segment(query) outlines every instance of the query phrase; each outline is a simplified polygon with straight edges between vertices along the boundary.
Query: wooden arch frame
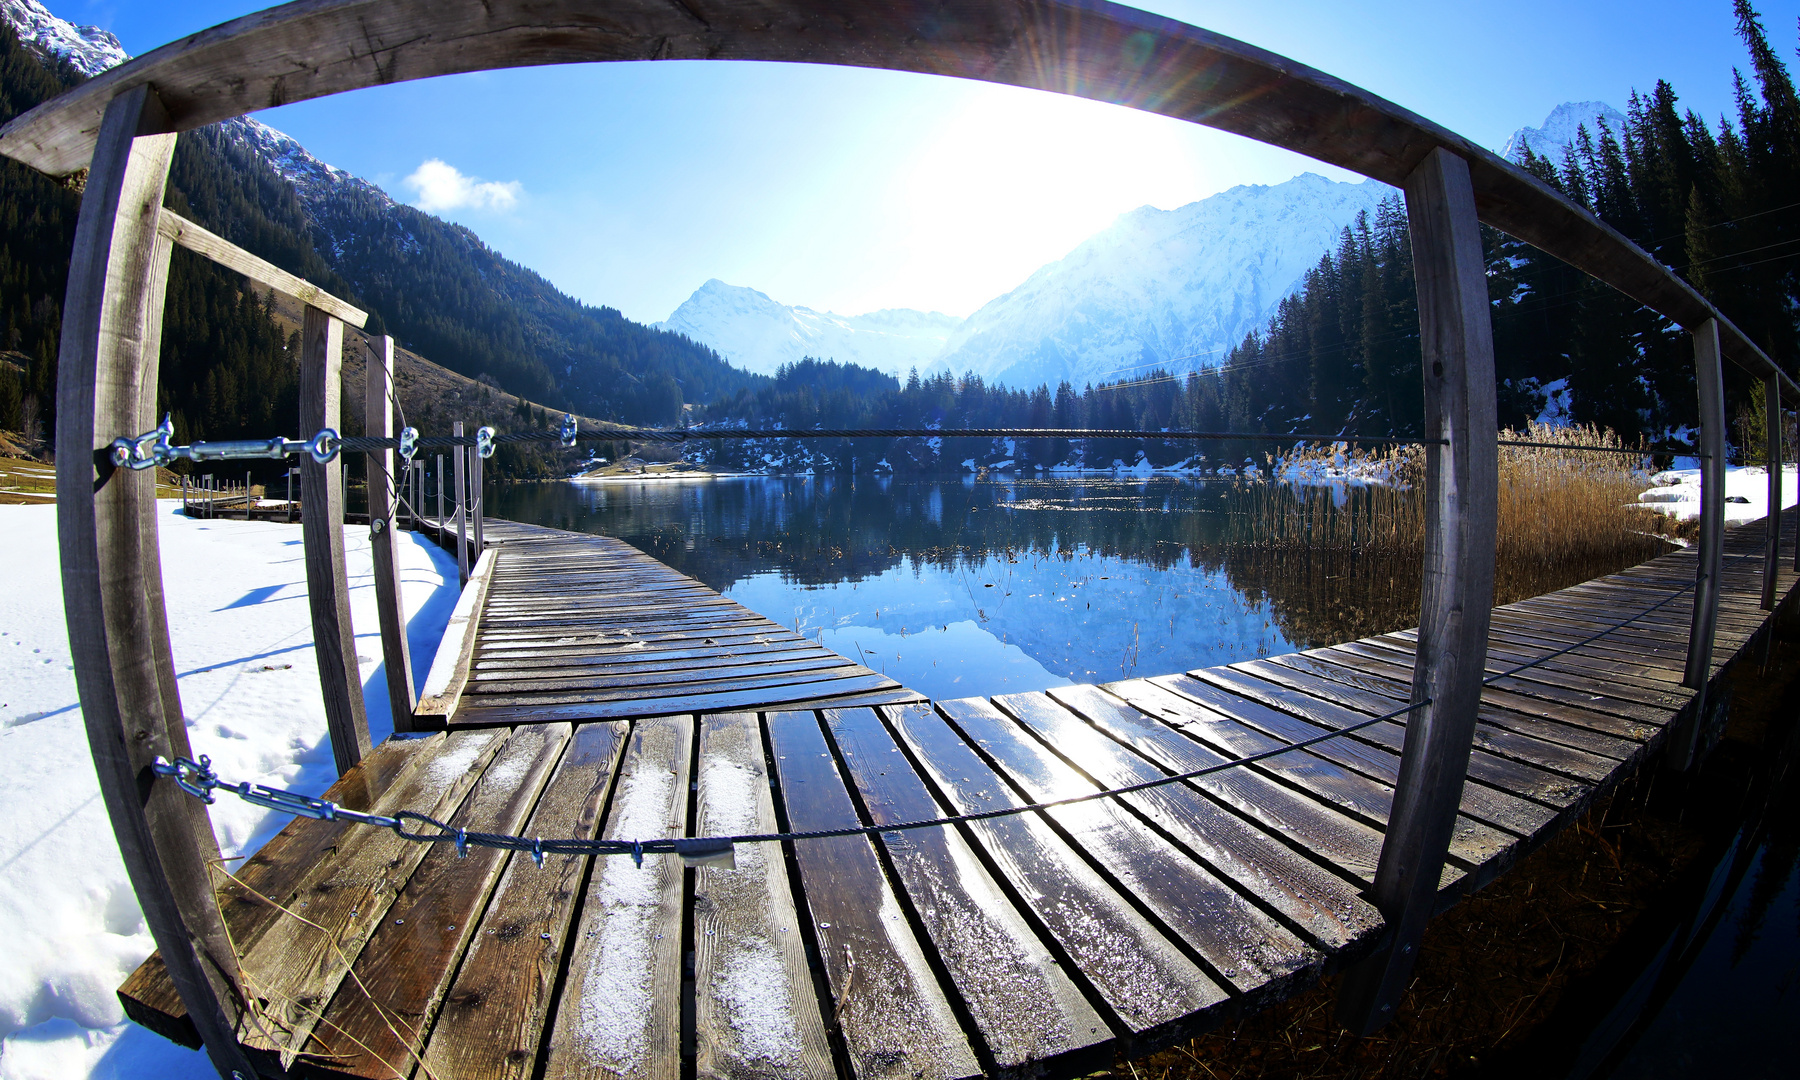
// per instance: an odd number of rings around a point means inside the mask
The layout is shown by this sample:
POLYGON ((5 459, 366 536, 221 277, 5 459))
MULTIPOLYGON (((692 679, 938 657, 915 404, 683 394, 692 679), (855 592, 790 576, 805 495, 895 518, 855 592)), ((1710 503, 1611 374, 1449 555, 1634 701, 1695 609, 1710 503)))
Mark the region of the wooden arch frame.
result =
POLYGON ((1413 698, 1432 701, 1406 729, 1405 754, 1374 896, 1395 930, 1386 949, 1353 973, 1342 1014, 1349 1026, 1368 1031, 1390 1016, 1431 908, 1467 762, 1485 655, 1493 571, 1496 460, 1491 332, 1477 222, 1486 222, 1558 257, 1696 333, 1707 450, 1708 505, 1689 676, 1703 686, 1709 671, 1713 585, 1718 576, 1723 420, 1717 360, 1728 357, 1792 400, 1800 387, 1695 290, 1622 235, 1529 174, 1442 127, 1329 75, 1218 34, 1099 0, 298 0, 173 42, 89 81, 0 127, 0 152, 56 177, 89 170, 72 258, 61 347, 57 456, 59 539, 76 677, 103 793, 146 918, 186 1006, 222 1075, 255 1075, 237 1040, 243 998, 211 891, 207 860, 218 855, 202 808, 148 770, 152 759, 187 751, 163 605, 151 475, 111 470, 102 453, 111 440, 152 426, 162 302, 171 239, 158 223, 175 133, 277 105, 398 81, 504 67, 626 60, 713 59, 819 63, 894 69, 1003 83, 1106 101, 1210 126, 1302 153, 1405 189, 1418 271, 1428 437, 1441 440, 1429 457, 1426 568, 1413 698))

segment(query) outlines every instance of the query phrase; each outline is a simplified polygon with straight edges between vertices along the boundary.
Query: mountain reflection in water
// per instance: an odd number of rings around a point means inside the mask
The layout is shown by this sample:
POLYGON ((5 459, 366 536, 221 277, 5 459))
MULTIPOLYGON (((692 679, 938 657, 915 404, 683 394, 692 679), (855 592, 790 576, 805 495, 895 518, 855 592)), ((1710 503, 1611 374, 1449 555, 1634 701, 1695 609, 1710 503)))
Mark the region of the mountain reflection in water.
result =
MULTIPOLYGON (((1243 540, 1259 485, 1169 477, 907 480, 827 475, 502 484, 488 494, 488 512, 497 517, 620 538, 751 608, 934 698, 989 695, 1179 671, 1344 641, 1417 623, 1419 556, 1266 549, 1243 540)), ((1297 493, 1348 506, 1369 492, 1351 488, 1297 493)))

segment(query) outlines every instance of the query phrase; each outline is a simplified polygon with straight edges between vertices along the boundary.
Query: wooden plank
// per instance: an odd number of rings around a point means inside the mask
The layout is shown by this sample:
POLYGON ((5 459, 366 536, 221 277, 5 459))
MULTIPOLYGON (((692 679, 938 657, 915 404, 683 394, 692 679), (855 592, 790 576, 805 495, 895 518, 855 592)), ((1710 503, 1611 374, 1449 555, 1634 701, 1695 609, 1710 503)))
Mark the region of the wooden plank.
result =
MULTIPOLYGON (((1565 805, 1584 785, 1479 751, 1471 752, 1464 776, 1479 783, 1461 785, 1460 800, 1464 813, 1522 836, 1533 836, 1556 818, 1555 811, 1548 807, 1565 805)), ((1306 719, 1328 729, 1345 729, 1368 718, 1308 692, 1296 692, 1233 667, 1202 671, 1206 680, 1237 694, 1306 719)), ((1403 744, 1402 729, 1393 721, 1385 721, 1349 736, 1398 755, 1403 744)))
MULTIPOLYGON (((1613 735, 1641 743, 1658 736, 1660 726, 1572 705, 1543 699, 1490 685, 1483 690, 1483 702, 1517 713, 1552 719, 1563 723, 1613 735)), ((1341 645, 1307 654, 1363 673, 1393 680, 1410 680, 1411 670, 1385 650, 1354 651, 1341 645)))
MULTIPOLYGON (((1319 860, 1363 886, 1372 882, 1381 844, 1381 832, 1321 801, 1276 782, 1252 767, 1235 767, 1187 782, 1259 826, 1269 835, 1293 844, 1299 854, 1319 860)), ((1097 687, 1074 686, 1054 689, 1045 693, 1112 739, 1141 755, 1164 773, 1185 773, 1220 765, 1228 759, 1157 717, 1097 687)), ((1447 874, 1460 877, 1460 871, 1450 870, 1447 874)))
MULTIPOLYGON (((943 993, 866 836, 792 841, 790 850, 800 873, 807 916, 833 999, 835 1024, 856 1077, 946 1079, 978 1076, 982 1069, 943 993)), ((860 820, 827 748, 816 717, 810 712, 781 712, 766 717, 782 799, 790 830, 811 831, 860 826, 860 820)))
POLYGON ((1782 381, 1777 373, 1769 373, 1764 376, 1765 419, 1765 464, 1767 472, 1767 513, 1765 519, 1765 543, 1760 607, 1768 611, 1775 611, 1780 566, 1779 551, 1780 547, 1783 502, 1782 489, 1782 436, 1783 420, 1781 406, 1782 381))
POLYGON ((1407 725, 1395 800, 1372 897, 1393 930, 1392 943, 1348 973, 1339 998, 1338 1019, 1358 1034, 1369 1034, 1390 1019, 1411 974, 1417 945, 1437 904, 1437 883, 1460 806, 1469 802, 1465 781, 1469 769, 1493 596, 1498 498, 1498 448, 1490 434, 1497 426, 1491 317, 1476 200, 1467 160, 1439 147, 1419 162, 1404 184, 1412 237, 1424 373, 1426 439, 1447 439, 1448 446, 1427 450, 1424 558, 1418 657, 1410 700, 1423 704, 1407 725))
MULTIPOLYGON (((1231 758, 1275 750, 1292 742, 1251 726, 1239 717, 1240 712, 1264 717, 1263 707, 1198 682, 1161 678, 1107 684, 1105 689, 1146 712, 1177 724, 1181 731, 1231 758)), ((1313 748, 1280 754, 1250 766, 1319 798, 1384 830, 1391 810, 1392 788, 1311 752, 1332 745, 1328 743, 1313 748)), ((1516 838, 1466 816, 1460 817, 1450 852, 1468 869, 1487 865, 1514 846, 1516 838)))
POLYGON ((905 690, 882 675, 851 675, 830 679, 816 679, 800 683, 731 687, 701 692, 629 695, 616 699, 595 700, 582 703, 538 705, 527 702, 497 705, 464 703, 454 719, 457 725, 566 720, 611 719, 666 714, 672 710, 703 711, 728 711, 802 701, 821 700, 873 691, 905 690))
MULTIPOLYGON (((278 900, 293 894, 303 876, 334 847, 351 823, 301 818, 292 821, 239 866, 232 881, 218 891, 216 902, 228 927, 232 944, 239 950, 248 949, 281 914, 278 909, 257 897, 278 900)), ((437 751, 429 748, 447 738, 441 733, 415 738, 386 740, 323 793, 321 798, 363 813, 391 812, 376 809, 384 797, 437 751)), ((198 1048, 200 1041, 158 951, 137 968, 117 992, 131 1019, 181 1044, 198 1048)))
POLYGON ((473 695, 529 695, 544 701, 587 700, 591 694, 627 694, 640 688, 668 688, 719 684, 744 685, 760 681, 791 682, 831 670, 850 668, 865 670, 838 655, 823 651, 786 660, 755 659, 735 664, 687 664, 676 668, 639 673, 603 673, 580 676, 543 675, 527 679, 508 679, 504 673, 494 673, 466 681, 466 693, 473 695))
POLYGON ((153 228, 163 197, 176 137, 149 133, 169 130, 161 101, 148 87, 96 100, 92 168, 76 225, 59 346, 56 431, 57 535, 71 654, 88 743, 112 830, 146 923, 218 1071, 250 1068, 231 1035, 240 1013, 240 992, 222 919, 214 906, 211 863, 219 854, 203 807, 149 770, 157 757, 191 756, 175 686, 164 677, 167 634, 155 516, 154 478, 150 473, 95 466, 112 439, 152 428, 158 357, 145 343, 160 340, 164 275, 153 228))
POLYGON ((468 679, 471 659, 480 628, 483 603, 499 553, 491 551, 483 553, 462 589, 435 654, 414 713, 416 717, 443 722, 455 712, 468 679))
MULTIPOLYGON (((1477 711, 1469 776, 1519 795, 1559 807, 1580 796, 1592 781, 1604 779, 1617 767, 1618 761, 1487 724, 1477 711)), ((1355 718, 1333 713, 1350 724, 1392 712, 1401 704, 1390 698, 1270 661, 1250 661, 1230 666, 1250 676, 1273 683, 1288 690, 1358 714, 1355 718)), ((1360 733, 1383 732, 1374 741, 1387 742, 1388 725, 1379 724, 1360 733)), ((1404 726, 1404 717, 1396 717, 1393 724, 1404 726)))
MULTIPOLYGON (((411 731, 416 699, 398 567, 399 558, 395 501, 396 454, 390 449, 365 454, 373 571, 385 673, 393 731, 411 731)), ((371 355, 367 358, 365 386, 365 435, 383 438, 393 438, 394 342, 385 335, 371 345, 371 355)))
POLYGON ((316 286, 271 264, 164 207, 157 224, 158 232, 171 241, 261 284, 272 288, 360 329, 366 325, 367 313, 333 296, 316 286))
MULTIPOLYGON (((332 1073, 380 1080, 410 1074, 453 975, 507 856, 498 849, 473 845, 461 858, 453 846, 439 843, 428 851, 356 960, 351 977, 339 986, 304 1055, 325 1064, 332 1073)), ((518 832, 572 735, 569 725, 535 725, 515 730, 480 776, 474 789, 448 823, 453 828, 502 833, 518 832)))
MULTIPOLYGON (((1112 1031, 1008 898, 959 831, 949 826, 881 834, 882 845, 924 930, 981 1035, 999 1073, 1004 1075, 1083 1074, 1111 1058, 1112 1031)), ((876 825, 928 820, 945 814, 872 709, 829 710, 824 716, 869 817, 876 825)))
MULTIPOLYGON (((1046 811, 1047 815, 1089 860, 1198 955, 1221 982, 1253 1002, 1277 999, 1316 978, 1324 957, 1195 860, 1111 799, 1103 799, 1046 811)), ((979 747, 1024 800, 1039 801, 1102 789, 1060 760, 1007 716, 982 699, 965 699, 941 704, 940 709, 971 743, 979 747)))
MULTIPOLYGON (((781 849, 775 844, 737 845, 732 868, 698 867, 694 876, 693 917, 696 1075, 709 1077, 756 1076, 829 1079, 836 1076, 781 849)), ((760 723, 756 714, 732 713, 702 717, 694 833, 705 837, 780 832, 771 796, 760 723)))
MULTIPOLYGON (((340 777, 369 750, 370 742, 350 606, 343 534, 344 484, 342 468, 336 460, 322 464, 305 455, 301 458, 304 558, 314 646, 334 760, 340 777)), ((305 309, 302 327, 300 429, 305 434, 324 428, 341 429, 341 378, 343 322, 311 305, 305 309)))
MULTIPOLYGON (((418 1071, 424 1075, 461 1080, 530 1076, 536 1062, 577 897, 592 857, 584 855, 545 855, 541 867, 528 855, 513 853, 441 1007, 418 1071)), ((579 728, 530 818, 525 835, 585 839, 593 836, 612 784, 624 733, 615 725, 597 724, 579 728)))
MULTIPOLYGON (((1495 728, 1521 733, 1612 760, 1614 769, 1621 762, 1634 759, 1643 747, 1641 741, 1627 739, 1539 716, 1497 707, 1484 695, 1479 715, 1482 722, 1495 728)), ((1273 663, 1383 697, 1387 700, 1386 711, 1405 704, 1409 685, 1375 671, 1333 662, 1327 654, 1302 653, 1270 657, 1273 663)))
MULTIPOLYGON (((404 840, 393 832, 364 827, 347 832, 328 857, 316 862, 289 893, 274 901, 293 914, 274 921, 257 941, 239 953, 241 969, 251 995, 264 1003, 257 1016, 244 1020, 238 1037, 247 1048, 280 1053, 287 1068, 315 1027, 323 1009, 426 851, 425 845, 404 840)), ((505 739, 505 732, 459 732, 420 751, 433 756, 388 796, 397 806, 416 809, 438 819, 452 815, 505 739)))
MULTIPOLYGON (((1226 810, 1191 787, 1176 784, 1121 797, 1121 801, 1161 827, 1220 876, 1228 879, 1333 955, 1352 948, 1381 931, 1382 920, 1354 886, 1226 810)), ((1167 773, 1108 738, 1046 693, 996 697, 993 703, 1036 734, 1049 747, 1098 786, 1116 788, 1160 779, 1167 773)), ((945 703, 954 716, 960 703, 945 703)))
MULTIPOLYGON (((1068 955, 1126 1031, 1153 1043, 1208 1023, 1231 999, 1223 989, 1080 856, 1038 813, 992 818, 969 824, 967 834, 1013 892, 1068 955)), ((963 813, 1026 805, 928 705, 890 707, 881 710, 941 798, 954 812, 963 813)))

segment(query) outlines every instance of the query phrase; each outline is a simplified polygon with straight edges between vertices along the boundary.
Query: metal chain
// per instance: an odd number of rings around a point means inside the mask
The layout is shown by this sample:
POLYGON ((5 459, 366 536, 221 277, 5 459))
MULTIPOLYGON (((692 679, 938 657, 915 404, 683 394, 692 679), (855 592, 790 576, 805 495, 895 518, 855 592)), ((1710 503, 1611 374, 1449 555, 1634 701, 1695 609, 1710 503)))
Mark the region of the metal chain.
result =
POLYGON ((402 838, 417 842, 454 844, 461 858, 470 845, 530 853, 540 866, 545 854, 630 854, 640 866, 645 853, 673 853, 695 863, 725 858, 736 844, 808 840, 899 832, 988 820, 1090 802, 1184 782, 1306 748, 1385 722, 1431 704, 1429 698, 1305 740, 1182 773, 1076 796, 1024 805, 885 825, 857 826, 823 830, 744 834, 722 837, 666 838, 649 840, 545 839, 458 829, 421 813, 403 809, 390 817, 349 810, 333 803, 289 791, 243 782, 234 784, 221 780, 212 770, 209 758, 157 760, 151 765, 156 774, 173 779, 182 790, 210 805, 213 791, 225 790, 248 802, 291 815, 329 821, 344 820, 390 829, 402 838), (436 832, 409 832, 405 826, 408 821, 432 827, 436 832))

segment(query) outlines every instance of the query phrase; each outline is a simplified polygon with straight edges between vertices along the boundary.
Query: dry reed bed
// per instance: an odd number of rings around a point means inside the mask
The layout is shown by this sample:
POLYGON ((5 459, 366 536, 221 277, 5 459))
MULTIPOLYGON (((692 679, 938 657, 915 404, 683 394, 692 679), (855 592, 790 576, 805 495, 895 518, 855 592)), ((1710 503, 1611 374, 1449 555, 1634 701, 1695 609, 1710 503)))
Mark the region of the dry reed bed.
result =
MULTIPOLYGON (((1534 423, 1524 431, 1504 430, 1499 438, 1547 444, 1551 447, 1500 447, 1497 553, 1503 574, 1536 579, 1541 573, 1606 565, 1616 569, 1662 553, 1666 544, 1651 534, 1660 518, 1635 500, 1649 485, 1649 457, 1600 451, 1626 449, 1615 433, 1582 426, 1558 427, 1534 423)), ((1426 505, 1423 487, 1424 447, 1406 446, 1371 452, 1310 445, 1269 461, 1275 475, 1295 478, 1299 483, 1245 484, 1236 489, 1229 545, 1283 551, 1375 553, 1413 559, 1422 554, 1426 505), (1345 476, 1375 483, 1341 483, 1345 476), (1308 482, 1335 479, 1337 484, 1308 482)))

